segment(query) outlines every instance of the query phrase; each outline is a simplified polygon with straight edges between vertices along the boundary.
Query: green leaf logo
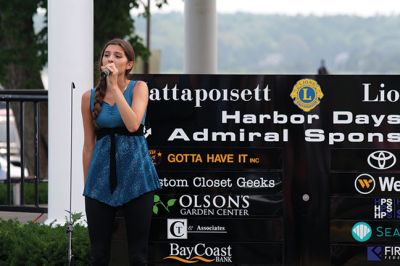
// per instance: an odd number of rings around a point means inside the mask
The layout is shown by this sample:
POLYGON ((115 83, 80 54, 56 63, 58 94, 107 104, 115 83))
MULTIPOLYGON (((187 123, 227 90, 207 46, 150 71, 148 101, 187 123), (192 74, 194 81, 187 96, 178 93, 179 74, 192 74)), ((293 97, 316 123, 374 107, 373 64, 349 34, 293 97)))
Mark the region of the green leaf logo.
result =
POLYGON ((160 197, 158 195, 154 195, 154 203, 156 203, 160 201, 160 197))
POLYGON ((159 211, 158 206, 154 205, 153 208, 153 213, 157 215, 158 213, 158 209, 159 211))
POLYGON ((154 214, 158 214, 159 210, 159 206, 162 206, 168 213, 170 212, 169 207, 172 207, 175 203, 177 199, 170 199, 168 200, 166 205, 164 204, 159 195, 154 195, 154 199, 153 212, 154 214))
POLYGON ((175 204, 176 200, 177 199, 171 199, 167 201, 167 206, 170 207, 171 207, 175 204))

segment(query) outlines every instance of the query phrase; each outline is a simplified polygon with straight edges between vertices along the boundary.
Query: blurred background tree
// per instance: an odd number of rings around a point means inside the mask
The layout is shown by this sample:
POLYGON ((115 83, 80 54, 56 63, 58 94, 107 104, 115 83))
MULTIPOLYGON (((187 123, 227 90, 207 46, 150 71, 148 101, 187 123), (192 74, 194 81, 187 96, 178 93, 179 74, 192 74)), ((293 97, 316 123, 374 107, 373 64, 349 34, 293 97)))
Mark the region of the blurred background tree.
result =
MULTIPOLYGON (((41 77, 41 71, 47 63, 47 25, 38 33, 34 32, 33 17, 37 12, 38 8, 45 8, 47 5, 47 0, 18 0, 12 1, 0 0, 0 83, 3 88, 12 90, 25 89, 44 89, 41 77)), ((24 141, 24 157, 25 165, 29 170, 30 174, 34 174, 35 161, 34 156, 34 119, 33 104, 24 104, 24 137, 20 136, 22 141, 24 141)), ((47 104, 40 104, 39 108, 41 114, 39 122, 41 128, 39 136, 40 145, 39 150, 41 160, 40 165, 40 178, 47 177, 47 147, 48 143, 47 116, 47 104)), ((19 106, 16 102, 11 104, 18 128, 20 110, 19 106)))
POLYGON ((0 84, 7 89, 38 89, 43 88, 40 72, 47 62, 47 27, 43 28, 39 33, 35 34, 34 30, 32 17, 36 14, 39 7, 44 8, 48 5, 46 0, 16 0, 10 1, 4 0, 0 0, 0 84))

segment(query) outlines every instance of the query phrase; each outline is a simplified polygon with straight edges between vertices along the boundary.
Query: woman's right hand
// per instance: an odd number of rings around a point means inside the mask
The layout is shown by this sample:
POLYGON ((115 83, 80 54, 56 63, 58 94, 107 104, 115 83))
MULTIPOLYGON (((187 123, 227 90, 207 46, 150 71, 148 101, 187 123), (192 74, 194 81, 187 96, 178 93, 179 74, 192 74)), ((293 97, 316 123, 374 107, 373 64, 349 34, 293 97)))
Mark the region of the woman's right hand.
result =
POLYGON ((107 81, 107 87, 113 88, 114 87, 118 87, 117 83, 118 71, 118 70, 114 63, 111 63, 101 66, 101 71, 103 72, 107 70, 109 73, 110 74, 106 77, 107 81))

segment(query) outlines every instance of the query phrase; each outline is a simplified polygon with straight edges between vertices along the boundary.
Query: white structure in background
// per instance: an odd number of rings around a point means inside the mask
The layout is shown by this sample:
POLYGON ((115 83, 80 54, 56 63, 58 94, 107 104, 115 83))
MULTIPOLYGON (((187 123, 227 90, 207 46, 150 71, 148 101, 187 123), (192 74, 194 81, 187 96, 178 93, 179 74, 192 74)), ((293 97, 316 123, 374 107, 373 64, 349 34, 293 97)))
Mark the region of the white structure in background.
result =
POLYGON ((189 1, 184 1, 184 25, 185 43, 184 72, 187 74, 217 74, 217 23, 216 0, 191 0, 189 1))
POLYGON ((93 0, 58 0, 56 1, 48 1, 48 52, 49 56, 48 69, 49 88, 48 93, 49 119, 49 154, 48 158, 49 172, 48 217, 47 224, 57 219, 57 223, 64 223, 69 209, 70 189, 70 100, 71 82, 75 83, 73 114, 73 144, 72 175, 73 179, 72 196, 72 212, 80 212, 84 214, 83 181, 82 159, 83 131, 81 113, 81 97, 83 92, 93 86, 93 0))
MULTIPOLYGON (((48 45, 49 61, 48 65, 49 97, 49 172, 48 218, 47 223, 51 223, 55 220, 60 224, 64 223, 69 211, 70 165, 70 98, 71 82, 75 82, 76 88, 74 94, 73 123, 72 200, 72 213, 80 212, 84 214, 83 181, 82 159, 83 132, 81 116, 81 94, 93 85, 93 0, 59 0, 55 1, 48 1, 48 45)), ((217 74, 217 27, 216 0, 191 0, 185 2, 185 73, 196 74, 217 74)))

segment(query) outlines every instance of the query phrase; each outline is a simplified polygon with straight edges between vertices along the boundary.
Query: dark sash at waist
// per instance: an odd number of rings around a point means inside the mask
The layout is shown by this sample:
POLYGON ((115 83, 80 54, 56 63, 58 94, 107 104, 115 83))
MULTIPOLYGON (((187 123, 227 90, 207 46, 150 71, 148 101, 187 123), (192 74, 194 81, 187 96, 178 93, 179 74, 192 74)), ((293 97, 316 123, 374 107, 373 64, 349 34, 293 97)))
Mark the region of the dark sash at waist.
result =
POLYGON ((116 145, 115 138, 116 134, 121 135, 135 136, 139 136, 144 135, 143 125, 140 125, 140 126, 137 131, 133 132, 129 132, 125 127, 111 128, 101 128, 96 131, 96 139, 99 140, 104 137, 109 135, 110 137, 111 142, 110 151, 110 165, 109 180, 110 190, 112 194, 116 188, 117 184, 116 169, 116 145))
POLYGON ((133 136, 139 136, 144 135, 143 128, 145 127, 141 124, 138 129, 137 131, 133 132, 128 131, 126 128, 127 127, 108 128, 101 128, 97 130, 96 131, 96 136, 97 140, 99 140, 104 137, 108 135, 116 135, 114 134, 133 136))

